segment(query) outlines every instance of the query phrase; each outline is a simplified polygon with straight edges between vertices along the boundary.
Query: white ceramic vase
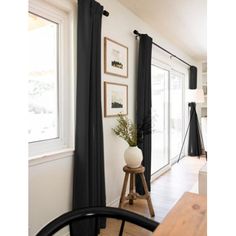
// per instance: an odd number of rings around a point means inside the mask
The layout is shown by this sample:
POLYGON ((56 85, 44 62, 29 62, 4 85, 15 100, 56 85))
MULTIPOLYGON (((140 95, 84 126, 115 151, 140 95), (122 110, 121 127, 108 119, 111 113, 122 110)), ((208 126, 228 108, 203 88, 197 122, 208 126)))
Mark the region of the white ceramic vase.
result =
POLYGON ((142 150, 136 146, 134 147, 129 146, 125 151, 124 154, 124 158, 126 163, 128 167, 133 168, 138 168, 140 166, 143 159, 142 150))

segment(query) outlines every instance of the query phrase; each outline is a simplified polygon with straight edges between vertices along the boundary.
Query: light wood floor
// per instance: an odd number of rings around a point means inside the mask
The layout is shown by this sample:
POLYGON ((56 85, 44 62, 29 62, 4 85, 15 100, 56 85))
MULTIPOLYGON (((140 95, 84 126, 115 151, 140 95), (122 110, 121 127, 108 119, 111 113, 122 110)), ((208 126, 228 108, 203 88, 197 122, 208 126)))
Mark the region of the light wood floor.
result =
MULTIPOLYGON (((205 164, 206 160, 205 157, 200 158, 194 157, 185 157, 178 163, 172 166, 171 170, 167 172, 154 181, 151 186, 151 196, 154 209, 155 213, 153 220, 157 221, 161 223, 164 218, 170 210, 180 198, 184 192, 191 190, 198 180, 198 173, 201 167, 205 164)), ((141 199, 135 201, 133 205, 129 205, 127 202, 124 206, 125 209, 141 214, 147 217, 150 217, 147 205, 146 200, 139 200, 141 199)), ((112 236, 118 235, 119 229, 121 222, 117 220, 107 219, 107 227, 101 231, 101 236, 112 236)), ((126 222, 123 236, 148 236, 152 234, 145 230, 126 222)))

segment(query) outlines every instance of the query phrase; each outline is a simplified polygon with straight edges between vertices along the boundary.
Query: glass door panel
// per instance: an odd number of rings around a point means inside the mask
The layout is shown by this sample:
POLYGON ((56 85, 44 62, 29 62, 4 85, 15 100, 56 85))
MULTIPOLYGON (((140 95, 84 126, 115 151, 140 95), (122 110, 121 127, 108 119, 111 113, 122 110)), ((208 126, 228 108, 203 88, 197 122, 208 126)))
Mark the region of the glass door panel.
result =
POLYGON ((184 115, 183 96, 184 86, 184 74, 181 73, 176 71, 172 71, 170 77, 170 158, 173 162, 178 157, 181 147, 183 140, 184 115))
POLYGON ((156 66, 152 64, 152 162, 151 173, 153 174, 169 164, 168 145, 168 103, 168 91, 169 75, 169 71, 156 66))

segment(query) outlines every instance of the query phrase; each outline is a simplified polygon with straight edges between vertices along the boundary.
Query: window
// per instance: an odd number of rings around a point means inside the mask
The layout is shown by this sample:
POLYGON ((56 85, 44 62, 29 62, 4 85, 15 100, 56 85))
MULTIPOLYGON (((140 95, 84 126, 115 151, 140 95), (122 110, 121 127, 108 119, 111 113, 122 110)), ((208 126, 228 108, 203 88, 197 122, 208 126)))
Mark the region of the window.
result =
POLYGON ((59 7, 53 5, 49 5, 44 2, 37 0, 30 0, 29 6, 28 23, 29 51, 28 96, 28 116, 29 124, 28 131, 29 153, 30 158, 40 155, 48 154, 50 152, 55 152, 72 147, 71 141, 73 123, 71 123, 73 99, 71 95, 73 91, 71 90, 73 72, 71 66, 73 59, 70 41, 71 37, 70 14, 59 7))
POLYGON ((29 128, 28 132, 29 136, 29 142, 34 142, 58 138, 58 96, 58 24, 31 13, 29 13, 29 71, 28 90, 29 102, 28 106, 29 118, 29 128))

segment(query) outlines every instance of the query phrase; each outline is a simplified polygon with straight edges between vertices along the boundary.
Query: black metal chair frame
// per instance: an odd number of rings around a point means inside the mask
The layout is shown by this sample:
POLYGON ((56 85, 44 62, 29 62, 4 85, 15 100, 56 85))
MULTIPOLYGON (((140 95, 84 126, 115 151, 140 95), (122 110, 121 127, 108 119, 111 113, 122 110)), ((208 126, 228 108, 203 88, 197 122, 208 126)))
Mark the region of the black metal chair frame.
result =
POLYGON ((90 218, 95 218, 95 231, 94 235, 97 236, 97 221, 98 217, 112 218, 122 220, 119 236, 123 235, 124 225, 126 221, 134 224, 153 232, 157 227, 159 223, 152 220, 143 216, 123 209, 110 207, 89 207, 71 211, 64 214, 58 217, 46 225, 45 227, 40 230, 36 236, 50 236, 52 235, 67 225, 71 223, 76 220, 80 220, 90 218))

